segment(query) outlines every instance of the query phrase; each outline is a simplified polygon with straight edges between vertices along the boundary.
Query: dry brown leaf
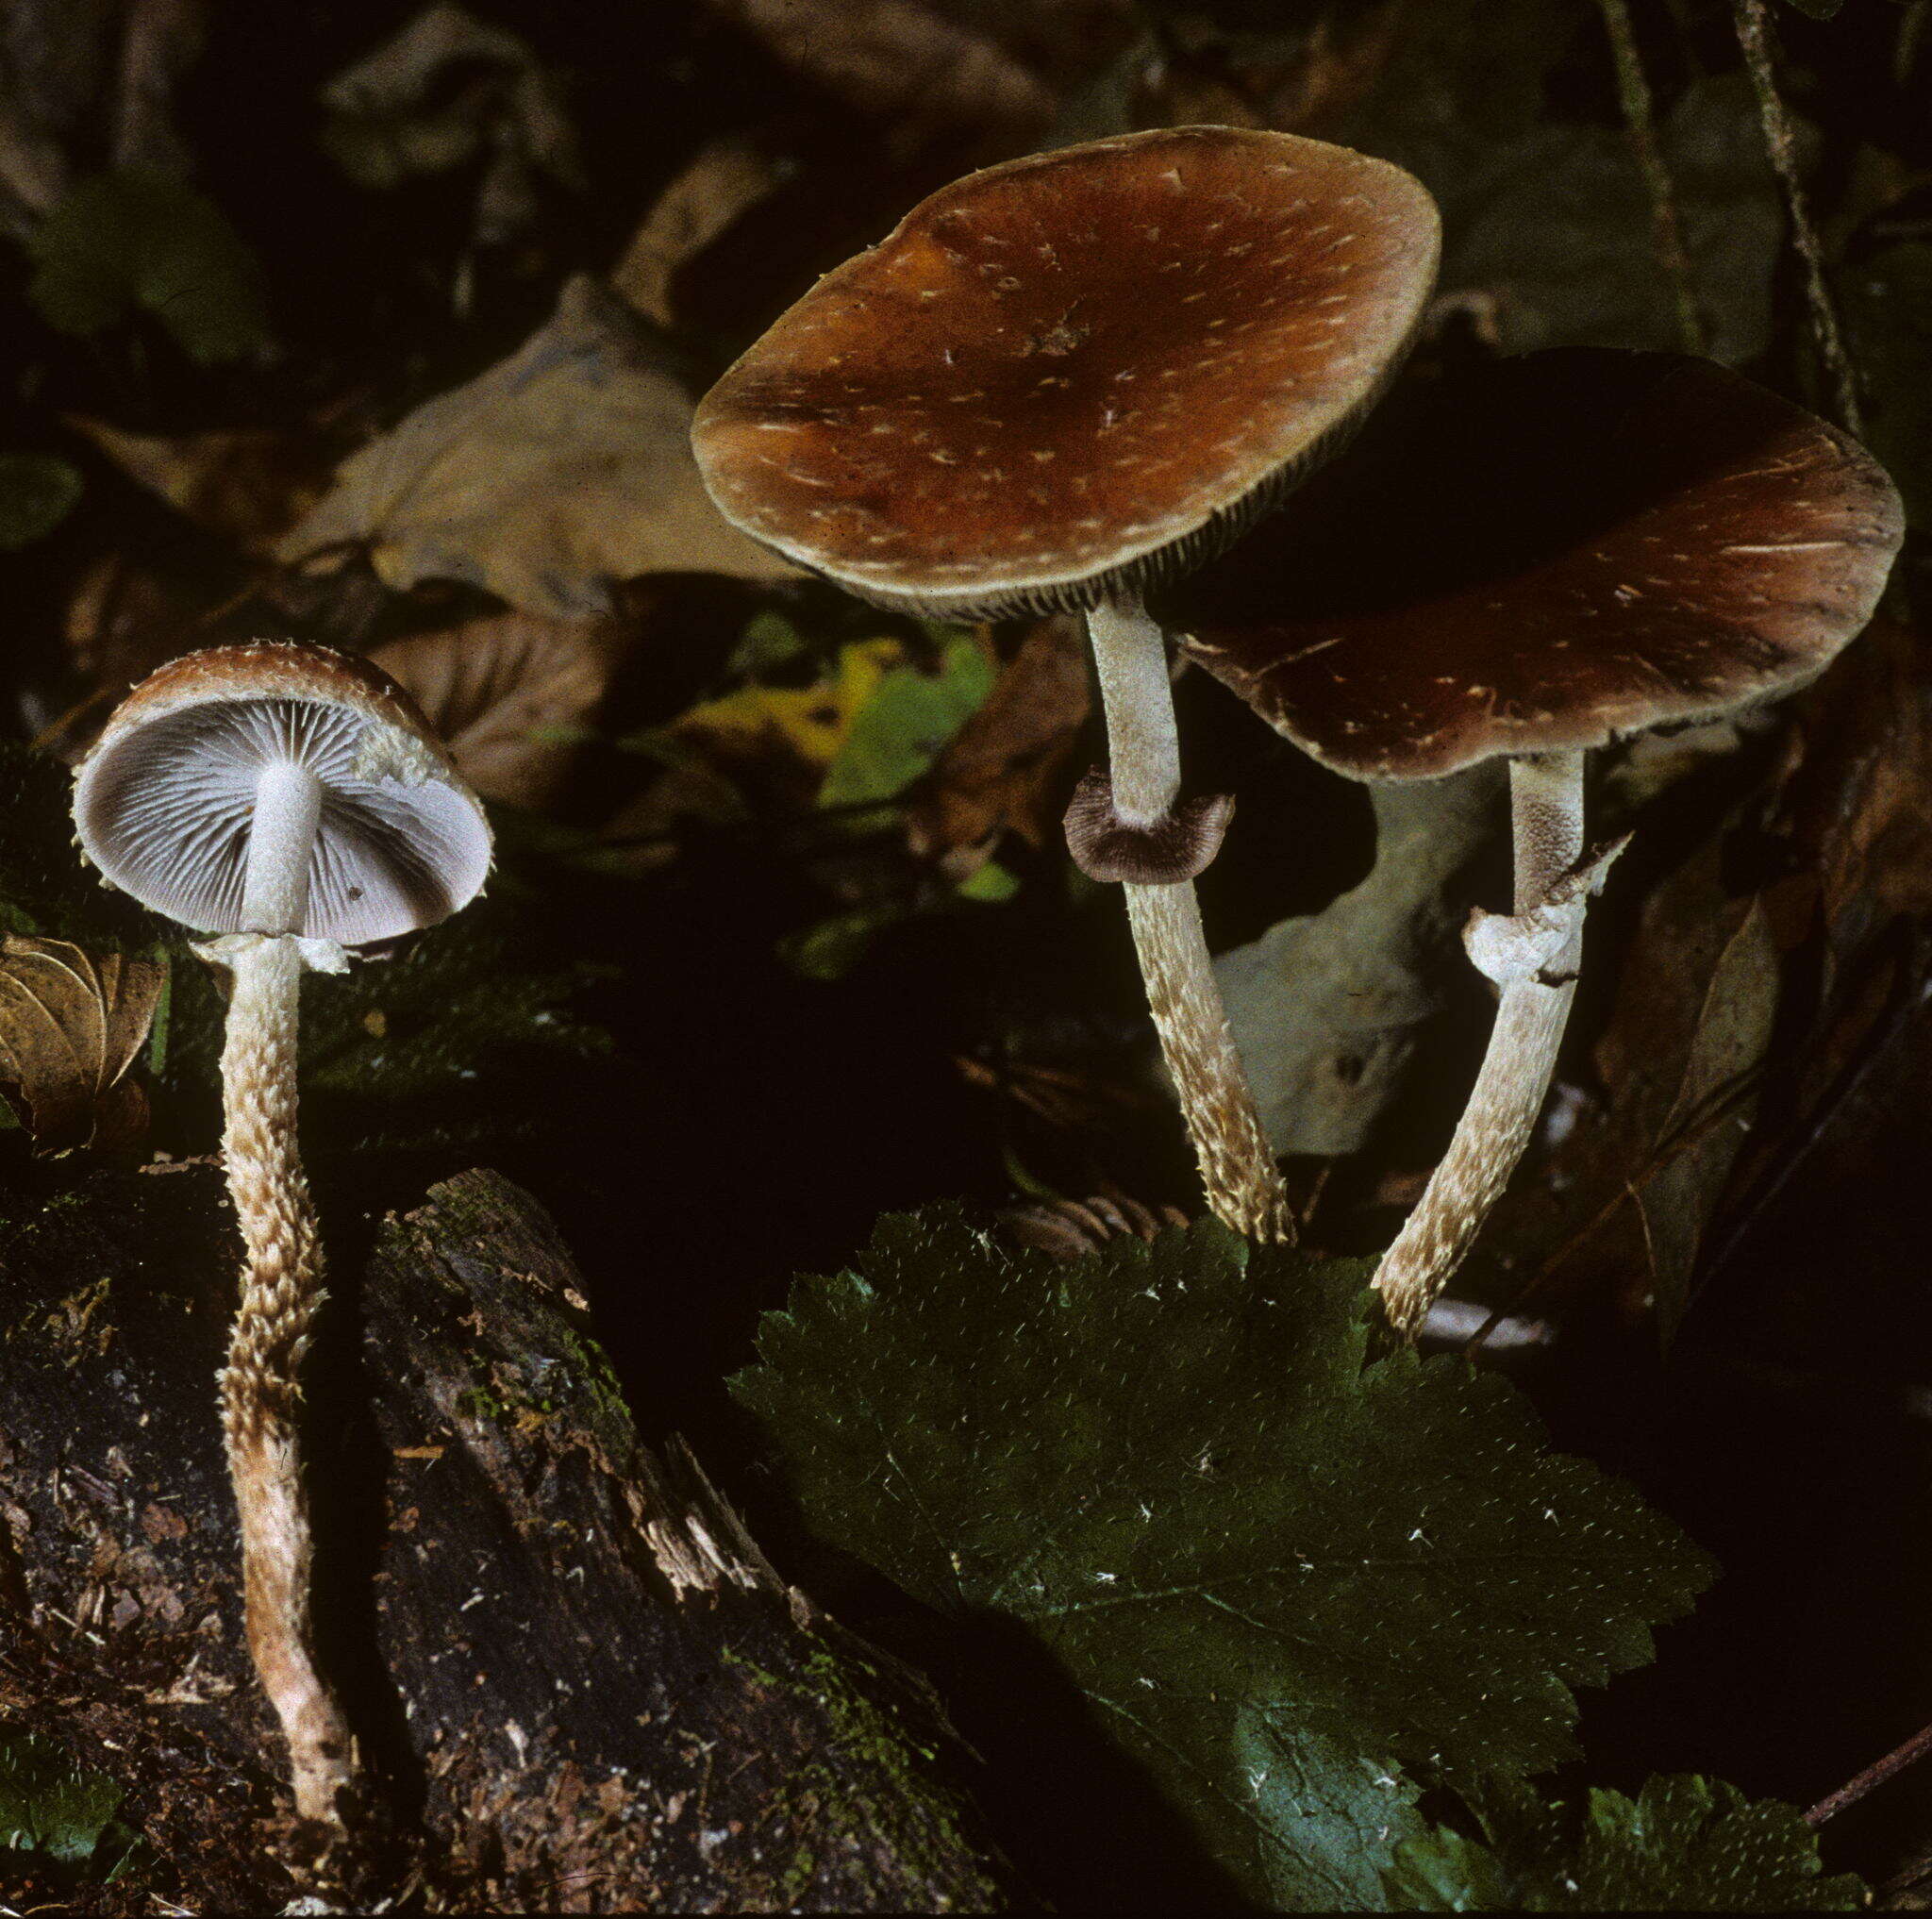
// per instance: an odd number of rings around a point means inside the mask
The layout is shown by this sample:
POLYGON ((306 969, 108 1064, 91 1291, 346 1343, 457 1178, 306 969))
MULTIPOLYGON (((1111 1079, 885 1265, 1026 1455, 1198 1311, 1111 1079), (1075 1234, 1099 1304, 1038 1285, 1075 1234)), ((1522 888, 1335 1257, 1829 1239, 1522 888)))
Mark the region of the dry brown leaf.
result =
POLYGON ((763 581, 795 578, 797 571, 727 525, 706 493, 688 443, 691 399, 665 366, 649 332, 610 290, 581 275, 565 286, 555 316, 513 355, 471 383, 426 404, 341 466, 334 490, 277 547, 283 560, 300 562, 341 547, 365 548, 384 583, 400 592, 426 578, 449 578, 486 588, 525 611, 559 618, 608 614, 618 583, 655 572, 709 572, 763 581))
POLYGON ((1310 8, 1295 20, 1252 35, 1208 30, 1178 36, 1164 60, 1148 62, 1142 92, 1135 103, 1134 125, 1227 124, 1336 138, 1355 107, 1375 87, 1397 46, 1407 0, 1369 0, 1369 4, 1310 8))
POLYGON ((889 158, 902 159, 941 135, 974 134, 991 153, 1024 151, 1046 133, 1063 95, 1111 59, 1136 36, 1133 9, 1125 0, 710 0, 715 10, 760 41, 777 58, 858 112, 890 124, 889 158))
POLYGON ((205 588, 176 571, 166 572, 113 550, 92 559, 75 580, 63 617, 63 633, 76 668, 95 684, 98 698, 111 698, 162 662, 207 642, 205 624, 209 596, 205 588))
POLYGON ((93 956, 70 943, 8 934, 0 943, 0 1076, 12 1090, 9 1097, 33 1133, 36 1153, 45 1154, 76 1146, 111 1147, 130 1143, 145 1126, 147 1107, 142 1089, 124 1078, 148 1035, 166 972, 162 962, 119 955, 93 956))
POLYGON ((661 192, 610 275, 615 290, 636 309, 666 328, 675 325, 670 284, 678 268, 724 232, 741 213, 766 196, 785 175, 782 164, 747 139, 731 135, 707 143, 661 192))
POLYGON ((328 463, 312 445, 288 435, 259 430, 217 430, 176 436, 152 436, 130 433, 96 419, 69 415, 64 423, 84 436, 124 472, 203 528, 263 555, 323 496, 328 478, 328 463))
POLYGON ((1037 622, 981 705, 906 799, 908 839, 914 855, 934 859, 955 879, 967 877, 990 858, 1000 833, 1010 828, 1038 848, 1057 841, 1065 796, 1058 783, 1087 720, 1091 700, 1085 644, 1077 616, 1059 615, 1037 622))
POLYGON ((575 128, 566 111, 562 87, 522 38, 501 25, 478 20, 449 0, 436 0, 395 35, 326 84, 320 96, 330 116, 323 130, 323 143, 349 175, 366 188, 391 189, 414 175, 434 174, 482 159, 472 235, 477 245, 501 245, 533 225, 542 211, 537 182, 544 176, 580 192, 586 184, 575 128))
POLYGON ((575 733, 591 719, 636 629, 629 622, 552 620, 513 611, 397 641, 375 649, 369 657, 411 693, 450 747, 463 776, 487 798, 537 809, 553 800, 567 776, 576 750, 575 733))
MULTIPOLYGON (((1877 619, 1805 699, 1799 710, 1799 730, 1778 801, 1775 829, 1791 841, 1793 867, 1807 893, 1815 877, 1817 908, 1823 911, 1833 971, 1842 970, 1864 944, 1899 916, 1932 916, 1932 705, 1927 698, 1926 642, 1914 630, 1888 618, 1877 619)), ((1790 926, 1792 901, 1780 899, 1781 918, 1790 926)))

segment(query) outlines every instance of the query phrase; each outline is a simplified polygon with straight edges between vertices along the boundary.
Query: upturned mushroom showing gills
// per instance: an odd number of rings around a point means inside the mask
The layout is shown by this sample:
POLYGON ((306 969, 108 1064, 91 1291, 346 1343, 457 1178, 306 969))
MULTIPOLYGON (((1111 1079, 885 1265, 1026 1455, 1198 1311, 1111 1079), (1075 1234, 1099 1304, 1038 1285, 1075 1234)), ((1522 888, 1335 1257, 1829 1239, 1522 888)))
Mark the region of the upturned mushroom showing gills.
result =
POLYGON ((265 644, 205 650, 166 664, 127 695, 77 771, 74 808, 82 848, 107 879, 158 912, 212 938, 198 950, 229 970, 231 986, 223 1059, 225 1169, 246 1251, 239 1307, 220 1388, 223 1426, 242 1527, 247 1635, 255 1664, 289 1743, 297 1813, 341 1829, 341 1794, 358 1776, 357 1744, 314 1652, 310 1591, 313 1547, 298 1432, 299 1367, 322 1295, 323 1254, 296 1138, 297 990, 305 970, 345 971, 345 948, 440 922, 480 892, 492 850, 486 817, 413 700, 367 663, 307 645, 265 644))
POLYGON ((1225 1025, 1191 883, 1217 852, 1233 803, 1218 794, 1185 798, 1164 636, 1143 609, 1143 590, 1210 555, 1345 436, 1406 352, 1434 278, 1440 225, 1428 193, 1400 169, 1339 147, 1284 134, 1187 126, 1127 136, 1008 161, 952 184, 918 206, 882 243, 827 275, 730 368, 697 409, 692 444, 720 509, 751 535, 874 603, 933 616, 990 617, 1049 609, 1086 609, 1108 735, 1109 769, 1089 774, 1066 817, 1073 856, 1092 877, 1123 882, 1151 1009, 1214 1211, 1236 1230, 1269 1238, 1289 1233, 1282 1186, 1225 1025))
POLYGON ((1685 357, 1576 348, 1504 361, 1384 410, 1352 456, 1184 588, 1171 612, 1190 652, 1290 739, 1332 769, 1365 781, 1432 779, 1499 755, 1510 767, 1515 854, 1514 912, 1474 915, 1465 940, 1474 963, 1502 989, 1495 1023, 1474 1091, 1444 1157, 1375 1276, 1391 1322, 1410 1338, 1492 1207, 1527 1143, 1549 1084, 1575 986, 1585 909, 1617 848, 1585 854, 1584 770, 1587 751, 1641 730, 1705 722, 1791 691, 1814 677, 1872 616, 1903 536, 1902 504, 1885 473, 1856 442, 1794 405, 1716 365, 1685 357))

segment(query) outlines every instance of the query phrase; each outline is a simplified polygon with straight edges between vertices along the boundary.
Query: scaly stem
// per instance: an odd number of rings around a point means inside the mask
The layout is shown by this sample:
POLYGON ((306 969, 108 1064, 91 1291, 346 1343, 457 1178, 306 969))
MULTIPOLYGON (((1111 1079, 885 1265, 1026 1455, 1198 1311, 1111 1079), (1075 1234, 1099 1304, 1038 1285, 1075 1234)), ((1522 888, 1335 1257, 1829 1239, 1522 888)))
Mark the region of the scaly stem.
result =
POLYGON ((358 1753, 344 1716, 316 1665, 311 1608, 313 1540, 300 1452, 298 1372, 324 1293, 316 1222, 296 1141, 296 1041, 302 957, 295 938, 243 936, 224 949, 233 976, 223 1064, 227 1178, 246 1249, 241 1300, 220 1384, 224 1430, 242 1529, 246 1630, 253 1660, 289 1744, 297 1814, 342 1827, 337 1797, 357 1777, 358 1753))
MULTIPOLYGON (((1129 919, 1151 1010, 1213 1213, 1235 1231, 1261 1240, 1292 1240, 1293 1226, 1283 1185, 1232 1040, 1206 943, 1191 879, 1164 885, 1124 884, 1129 919)), ((1109 770, 1115 811, 1131 825, 1152 825, 1168 814, 1180 792, 1179 743, 1163 634, 1134 594, 1093 609, 1088 616, 1108 734, 1109 770)))
MULTIPOLYGON (((1569 940, 1540 968, 1510 978, 1503 988, 1491 1036, 1475 1085, 1451 1143, 1414 1210, 1385 1255, 1374 1279, 1393 1326, 1410 1341, 1500 1196, 1531 1137, 1550 1082, 1574 994, 1581 949, 1581 904, 1569 940)), ((1583 843, 1583 755, 1579 752, 1527 757, 1510 761, 1517 915, 1541 909, 1580 863, 1583 843)))

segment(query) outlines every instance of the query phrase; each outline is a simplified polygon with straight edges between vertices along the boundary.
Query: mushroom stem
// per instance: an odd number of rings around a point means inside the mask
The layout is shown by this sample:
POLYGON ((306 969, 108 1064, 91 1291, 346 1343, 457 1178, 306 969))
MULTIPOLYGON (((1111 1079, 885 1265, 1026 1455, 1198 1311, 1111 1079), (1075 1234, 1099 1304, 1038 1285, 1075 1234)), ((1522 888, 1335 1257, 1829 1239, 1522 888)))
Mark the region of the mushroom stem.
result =
POLYGON ((1583 753, 1566 752, 1515 758, 1510 763, 1517 921, 1560 902, 1573 913, 1559 945, 1506 974, 1491 1040, 1472 1094, 1447 1149, 1419 1202, 1383 1259, 1373 1280, 1393 1327, 1410 1342, 1504 1190, 1530 1138, 1551 1079, 1574 995, 1580 953, 1585 892, 1575 884, 1583 848, 1583 753))
MULTIPOLYGON (((1208 949, 1191 876, 1163 884, 1124 883, 1130 927, 1161 1048, 1194 1150, 1209 1207, 1217 1218, 1239 1233, 1263 1241, 1292 1241, 1293 1226, 1286 1193, 1231 1035, 1208 949)), ((1163 633, 1135 594, 1123 594, 1090 610, 1088 621, 1107 723, 1113 808, 1118 817, 1134 826, 1154 826, 1170 816, 1181 786, 1178 734, 1163 633)))
POLYGON ((1165 817, 1178 795, 1181 776, 1178 731, 1163 631, 1147 613, 1138 594, 1124 594, 1091 609, 1087 625, 1097 671, 1108 735, 1113 804, 1120 817, 1132 825, 1150 826, 1165 817))
POLYGON ((246 1632, 255 1665, 289 1743, 297 1813, 342 1828, 339 1795, 356 1777, 358 1755, 345 1717, 315 1663, 311 1602, 313 1540, 300 1452, 298 1372, 324 1293, 316 1220, 297 1146, 295 1069, 299 984, 305 962, 296 938, 241 935, 222 943, 221 956, 233 971, 223 1061, 227 1176, 246 1251, 240 1304, 220 1384, 224 1430, 242 1530, 246 1632))
POLYGON ((314 772, 291 759, 277 759, 265 765, 258 778, 246 857, 241 923, 245 930, 275 935, 299 932, 306 915, 309 884, 309 867, 321 814, 324 787, 314 772))

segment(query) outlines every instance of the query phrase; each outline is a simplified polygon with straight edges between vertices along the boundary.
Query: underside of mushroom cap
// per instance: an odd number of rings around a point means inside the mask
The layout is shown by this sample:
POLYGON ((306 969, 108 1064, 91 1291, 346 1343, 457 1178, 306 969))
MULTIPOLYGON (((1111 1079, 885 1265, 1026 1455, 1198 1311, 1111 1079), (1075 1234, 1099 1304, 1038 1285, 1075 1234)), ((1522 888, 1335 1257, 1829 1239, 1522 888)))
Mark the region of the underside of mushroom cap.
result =
POLYGON ((1174 588, 1158 609, 1193 656, 1291 739, 1335 770, 1366 779, 1442 776, 1491 756, 1585 749, 1645 728, 1696 723, 1791 690, 1814 677, 1872 616, 1903 536, 1902 503, 1885 472, 1857 442, 1788 401, 1715 364, 1681 356, 1570 348, 1504 361, 1386 407, 1352 453, 1210 566, 1174 588))
POLYGON ((968 176, 922 202, 883 243, 827 275, 727 372, 697 409, 692 443, 708 484, 724 514, 758 539, 878 604, 965 616, 1086 605, 1165 576, 1226 540, 1351 427, 1406 352, 1433 282, 1440 241, 1436 208, 1421 185, 1391 164, 1294 135, 1192 126, 1142 133, 1029 157, 968 176))
POLYGON ((83 847, 107 878, 154 909, 201 932, 239 932, 251 824, 263 768, 290 761, 312 773, 322 787, 321 816, 309 862, 307 909, 300 935, 353 946, 435 924, 475 897, 487 876, 491 853, 488 821, 425 717, 400 687, 366 662, 302 645, 214 648, 168 664, 130 693, 77 772, 74 809, 83 847))

